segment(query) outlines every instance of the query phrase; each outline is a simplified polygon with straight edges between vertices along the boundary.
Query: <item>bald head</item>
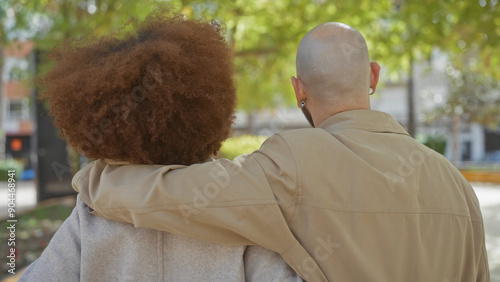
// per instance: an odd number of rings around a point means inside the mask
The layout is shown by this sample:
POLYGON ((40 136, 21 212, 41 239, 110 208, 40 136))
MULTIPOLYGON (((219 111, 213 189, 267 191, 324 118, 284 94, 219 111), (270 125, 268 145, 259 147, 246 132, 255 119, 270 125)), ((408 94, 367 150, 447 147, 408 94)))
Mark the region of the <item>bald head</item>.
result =
POLYGON ((297 75, 302 82, 306 91, 316 100, 326 102, 344 100, 355 100, 359 98, 366 98, 370 85, 370 61, 366 43, 362 35, 355 29, 345 24, 332 22, 319 25, 307 33, 301 41, 298 49, 296 61, 297 75))

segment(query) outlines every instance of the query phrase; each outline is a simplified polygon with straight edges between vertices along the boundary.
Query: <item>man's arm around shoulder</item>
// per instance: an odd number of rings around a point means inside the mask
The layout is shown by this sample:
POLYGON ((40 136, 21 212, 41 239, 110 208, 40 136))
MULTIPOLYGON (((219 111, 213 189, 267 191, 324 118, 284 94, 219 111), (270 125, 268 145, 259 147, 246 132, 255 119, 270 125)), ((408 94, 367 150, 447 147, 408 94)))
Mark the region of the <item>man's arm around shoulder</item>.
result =
POLYGON ((246 156, 241 156, 232 161, 225 159, 185 167, 181 166, 109 165, 103 160, 98 160, 79 172, 73 179, 73 186, 80 194, 81 199, 99 215, 109 219, 132 223, 137 227, 152 228, 214 242, 230 244, 254 244, 265 230, 271 236, 276 236, 286 228, 286 220, 293 211, 293 204, 298 196, 295 163, 287 144, 280 135, 275 135, 267 140, 258 151, 246 156))

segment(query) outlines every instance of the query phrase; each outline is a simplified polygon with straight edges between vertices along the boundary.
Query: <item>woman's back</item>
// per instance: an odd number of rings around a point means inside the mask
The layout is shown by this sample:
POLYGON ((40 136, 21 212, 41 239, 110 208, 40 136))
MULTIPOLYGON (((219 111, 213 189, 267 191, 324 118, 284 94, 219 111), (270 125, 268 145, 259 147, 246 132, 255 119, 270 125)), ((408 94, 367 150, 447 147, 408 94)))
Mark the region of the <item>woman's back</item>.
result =
POLYGON ((24 272, 19 281, 191 281, 302 281, 298 275, 283 261, 279 255, 259 246, 237 246, 221 245, 197 240, 150 229, 136 228, 132 225, 108 220, 89 214, 87 206, 78 199, 77 204, 71 215, 63 224, 39 259, 24 272))

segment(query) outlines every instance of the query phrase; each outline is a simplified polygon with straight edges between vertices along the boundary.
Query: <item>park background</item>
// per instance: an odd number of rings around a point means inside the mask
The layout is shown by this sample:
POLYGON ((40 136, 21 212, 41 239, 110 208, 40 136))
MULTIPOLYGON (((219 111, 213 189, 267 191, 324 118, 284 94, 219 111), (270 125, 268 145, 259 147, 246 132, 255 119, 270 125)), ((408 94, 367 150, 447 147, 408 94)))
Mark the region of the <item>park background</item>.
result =
MULTIPOLYGON (((497 0, 354 0, 348 1, 314 0, 199 1, 181 0, 160 1, 150 0, 5 0, 0 2, 0 182, 0 218, 1 222, 0 255, 7 254, 6 237, 7 196, 6 169, 16 169, 18 179, 17 203, 18 233, 18 268, 28 264, 37 257, 74 206, 74 193, 71 188, 71 176, 88 162, 60 138, 47 115, 48 103, 38 103, 34 80, 50 68, 46 56, 55 45, 67 39, 104 35, 117 31, 133 18, 140 20, 158 6, 171 5, 190 18, 216 19, 225 26, 227 43, 233 49, 239 104, 236 123, 233 128, 234 137, 226 142, 218 156, 229 158, 256 150, 266 137, 280 131, 309 126, 296 105, 290 78, 295 72, 295 54, 302 35, 320 23, 331 21, 342 22, 357 28, 366 37, 371 59, 382 65, 380 85, 372 99, 372 108, 390 113, 416 139, 446 156, 471 181, 482 204, 493 281, 500 281, 500 8, 497 0)), ((2 259, 0 278, 7 277, 6 266, 2 259)))

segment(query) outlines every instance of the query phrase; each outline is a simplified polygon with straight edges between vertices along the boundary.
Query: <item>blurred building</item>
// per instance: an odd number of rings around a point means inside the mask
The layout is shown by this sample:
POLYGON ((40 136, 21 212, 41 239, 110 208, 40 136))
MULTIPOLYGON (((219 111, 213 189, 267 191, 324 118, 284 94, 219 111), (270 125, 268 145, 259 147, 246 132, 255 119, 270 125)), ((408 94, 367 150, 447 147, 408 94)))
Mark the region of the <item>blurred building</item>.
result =
POLYGON ((2 101, 1 105, 2 125, 1 123, 2 130, 5 135, 5 143, 0 145, 4 146, 4 153, 7 160, 13 158, 23 162, 26 168, 31 168, 30 154, 31 142, 31 137, 34 131, 34 123, 31 108, 31 96, 32 88, 30 66, 30 57, 35 44, 31 41, 19 41, 14 42, 3 48, 3 64, 1 89, 2 101))
MULTIPOLYGON (((434 52, 431 60, 418 63, 414 65, 414 92, 416 129, 417 135, 420 134, 430 136, 438 136, 446 138, 446 145, 445 156, 452 161, 453 157, 453 150, 454 136, 452 131, 453 121, 451 118, 443 118, 431 123, 427 123, 425 117, 425 113, 444 106, 444 102, 449 94, 448 79, 449 71, 447 57, 443 54, 438 52, 434 52)), ((494 131, 478 123, 470 123, 460 122, 458 125, 457 143, 458 147, 457 152, 458 164, 468 161, 473 161, 475 162, 483 160, 486 154, 500 149, 500 130, 494 131)), ((372 100, 372 108, 389 113, 401 124, 406 127, 408 122, 407 92, 408 84, 408 78, 403 77, 399 83, 386 82, 383 88, 379 89, 379 95, 372 100)))

